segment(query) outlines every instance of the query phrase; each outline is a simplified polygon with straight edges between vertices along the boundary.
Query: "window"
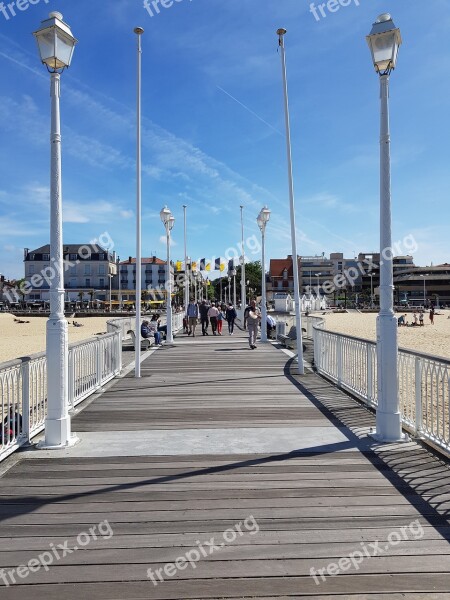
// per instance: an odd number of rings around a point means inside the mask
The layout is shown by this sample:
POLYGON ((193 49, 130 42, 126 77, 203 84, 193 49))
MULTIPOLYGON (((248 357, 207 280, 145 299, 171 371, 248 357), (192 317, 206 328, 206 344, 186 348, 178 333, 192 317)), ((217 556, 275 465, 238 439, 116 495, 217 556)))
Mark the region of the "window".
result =
POLYGON ((35 269, 34 265, 30 265, 28 271, 30 276, 34 274, 35 273, 35 269))
POLYGON ((106 256, 105 253, 100 253, 99 256, 99 260, 106 260, 106 256))
POLYGON ((73 261, 77 260, 78 256, 77 254, 71 253, 69 256, 69 260, 72 261, 73 261))
POLYGON ((49 261, 50 259, 50 255, 48 254, 43 254, 42 256, 42 260, 45 261, 49 261))
POLYGON ((104 278, 100 278, 99 281, 99 285, 100 287, 104 287, 105 286, 105 282, 104 278))
POLYGON ((90 275, 91 273, 91 265, 87 264, 85 264, 84 269, 84 274, 86 275, 90 275))
POLYGON ((72 288, 76 288, 77 286, 77 279, 75 278, 71 278, 70 281, 70 287, 72 288))
POLYGON ((99 265, 99 275, 105 275, 106 273, 105 265, 99 265))
POLYGON ((86 287, 90 287, 91 286, 91 282, 90 278, 86 278, 85 281, 85 285, 86 287))

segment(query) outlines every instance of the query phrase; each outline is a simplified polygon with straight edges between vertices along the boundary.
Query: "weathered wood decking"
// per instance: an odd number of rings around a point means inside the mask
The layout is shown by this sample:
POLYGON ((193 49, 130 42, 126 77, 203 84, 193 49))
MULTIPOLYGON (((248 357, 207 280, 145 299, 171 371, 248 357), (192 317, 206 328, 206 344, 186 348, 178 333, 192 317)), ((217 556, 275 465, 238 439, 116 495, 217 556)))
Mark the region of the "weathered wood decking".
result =
POLYGON ((129 376, 119 380, 74 419, 73 428, 83 440, 78 446, 62 453, 29 452, 0 479, 0 567, 8 571, 64 544, 70 549, 81 546, 79 535, 107 519, 102 535, 48 567, 22 578, 15 573, 16 584, 0 589, 1 600, 79 600, 266 598, 379 599, 450 599, 450 525, 450 473, 448 466, 415 444, 374 447, 364 436, 374 421, 372 414, 311 372, 299 380, 288 356, 269 344, 250 352, 241 333, 233 337, 177 339, 175 348, 157 351, 143 363, 140 381, 129 376), (159 579, 156 572, 195 549, 200 555, 200 545, 208 556, 159 579), (320 570, 340 561, 343 568, 338 575, 312 578, 310 569, 320 570), (236 539, 225 542, 224 531, 233 528, 236 539), (356 566, 341 560, 353 554, 356 566), (211 537, 218 548, 209 556, 211 537), (155 579, 148 578, 149 567, 155 579))

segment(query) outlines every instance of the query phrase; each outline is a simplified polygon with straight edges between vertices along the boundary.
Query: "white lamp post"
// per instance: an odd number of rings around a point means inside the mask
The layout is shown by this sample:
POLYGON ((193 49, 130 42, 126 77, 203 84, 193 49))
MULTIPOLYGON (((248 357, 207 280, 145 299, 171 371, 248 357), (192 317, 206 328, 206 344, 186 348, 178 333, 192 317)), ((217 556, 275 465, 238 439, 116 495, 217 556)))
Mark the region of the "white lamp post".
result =
POLYGON ((109 280, 109 312, 113 311, 112 310, 112 282, 113 274, 111 273, 108 274, 109 280))
POLYGON ((378 397, 376 439, 382 442, 393 442, 405 439, 402 430, 398 393, 398 362, 397 321, 393 308, 393 267, 391 221, 391 177, 389 111, 389 79, 391 71, 395 69, 399 47, 402 42, 400 30, 395 27, 390 15, 386 13, 379 16, 367 38, 376 72, 380 74, 381 98, 380 172, 380 253, 383 258, 380 265, 380 310, 377 320, 377 367, 378 397))
POLYGON ((319 300, 319 306, 318 308, 316 304, 316 310, 320 310, 320 290, 319 279, 322 274, 323 273, 316 273, 315 275, 317 278, 317 297, 319 300))
POLYGON ((160 212, 160 216, 166 230, 167 252, 166 279, 167 301, 167 329, 166 344, 173 344, 172 319, 172 281, 170 267, 170 253, 171 231, 174 225, 175 219, 170 210, 166 205, 160 212))
POLYGON ((279 46, 281 50, 282 73, 283 83, 284 97, 285 119, 288 169, 290 209, 292 251, 294 286, 294 295, 296 324, 297 340, 297 348, 298 370, 300 376, 304 374, 302 330, 301 305, 300 301, 298 265, 296 235, 294 195, 291 142, 289 108, 287 78, 285 50, 284 43, 284 37, 286 30, 281 28, 276 31, 279 38, 279 46))
POLYGON ((137 37, 137 107, 136 111, 137 115, 136 150, 136 277, 135 292, 136 304, 135 327, 135 378, 140 378, 141 374, 141 344, 140 339, 141 317, 141 297, 142 285, 141 228, 142 186, 141 149, 142 151, 141 136, 141 83, 142 61, 142 50, 141 39, 145 29, 137 27, 133 30, 137 37))
POLYGON ((187 317, 187 310, 189 302, 189 284, 188 267, 187 244, 187 217, 186 212, 187 206, 183 204, 184 222, 184 244, 185 266, 184 293, 184 308, 186 319, 187 317))
POLYGON ((368 274, 371 279, 371 306, 372 310, 374 306, 373 293, 373 278, 374 274, 371 272, 368 273, 368 274))
POLYGON ((51 12, 48 19, 42 22, 41 28, 34 33, 39 49, 41 60, 51 74, 51 175, 50 198, 50 261, 54 266, 55 275, 50 283, 50 313, 46 329, 47 383, 47 416, 45 424, 45 441, 41 446, 47 448, 63 448, 75 442, 76 438, 72 437, 68 403, 68 335, 67 322, 64 315, 64 303, 62 209, 60 112, 60 73, 70 66, 76 41, 60 12, 51 12))
POLYGON ((261 342, 267 342, 267 317, 266 294, 265 260, 265 232, 266 226, 270 218, 271 211, 265 206, 260 212, 257 218, 257 223, 261 231, 262 241, 262 308, 261 331, 261 342))
POLYGON ((245 267, 245 260, 244 237, 243 212, 243 208, 242 204, 240 207, 241 221, 241 245, 242 253, 240 261, 241 265, 241 320, 243 324, 244 318, 245 307, 246 301, 246 290, 245 267))
POLYGON ((423 305, 425 309, 426 303, 426 280, 425 275, 422 274, 419 276, 423 278, 423 305))

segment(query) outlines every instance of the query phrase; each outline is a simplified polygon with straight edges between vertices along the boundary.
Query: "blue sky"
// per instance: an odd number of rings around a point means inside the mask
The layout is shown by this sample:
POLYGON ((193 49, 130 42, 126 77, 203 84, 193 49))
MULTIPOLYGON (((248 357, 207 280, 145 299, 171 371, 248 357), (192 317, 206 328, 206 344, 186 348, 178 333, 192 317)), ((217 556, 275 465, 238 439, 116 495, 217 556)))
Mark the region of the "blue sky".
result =
POLYGON ((419 246, 414 255, 418 264, 449 262, 450 182, 450 8, 448 0, 357 0, 317 21, 309 10, 310 0, 180 0, 151 17, 138 0, 41 0, 8 19, 0 12, 1 109, 0 114, 0 272, 11 278, 23 276, 23 247, 36 248, 49 241, 49 138, 50 116, 49 76, 39 60, 32 33, 51 10, 59 10, 79 41, 71 68, 62 75, 64 243, 87 243, 107 231, 122 259, 135 254, 135 123, 136 41, 133 27, 143 26, 143 256, 165 256, 164 232, 158 213, 166 203, 175 215, 173 259, 183 258, 183 204, 188 205, 188 253, 196 258, 222 255, 240 241, 240 204, 244 205, 245 236, 260 235, 255 220, 264 203, 273 211, 267 231, 267 256, 281 258, 291 253, 280 55, 277 46, 276 28, 285 26, 290 102, 299 254, 308 255, 342 251, 347 256, 377 250, 379 234, 379 86, 365 38, 379 13, 390 11, 403 37, 398 66, 391 79, 391 112, 393 179, 393 240, 399 242, 411 234, 419 246))

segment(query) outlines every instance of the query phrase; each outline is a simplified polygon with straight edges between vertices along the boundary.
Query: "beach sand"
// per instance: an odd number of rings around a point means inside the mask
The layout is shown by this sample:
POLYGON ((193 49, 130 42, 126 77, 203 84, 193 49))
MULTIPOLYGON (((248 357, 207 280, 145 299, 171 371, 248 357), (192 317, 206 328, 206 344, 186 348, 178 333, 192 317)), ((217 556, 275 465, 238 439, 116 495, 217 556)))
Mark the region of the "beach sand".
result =
MULTIPOLYGON (((0 313, 0 334, 1 338, 0 351, 0 363, 20 357, 45 351, 46 339, 46 327, 47 317, 31 317, 25 316, 17 317, 24 321, 30 321, 29 323, 19 324, 14 321, 14 316, 7 313, 0 313)), ((87 318, 76 318, 76 322, 83 324, 83 327, 74 327, 71 323, 68 327, 69 339, 69 343, 77 342, 94 336, 98 333, 107 331, 107 322, 112 317, 91 317, 87 318)))
MULTIPOLYGON (((428 313, 425 313, 424 327, 398 327, 398 341, 399 347, 415 350, 425 353, 450 359, 450 310, 440 310, 434 317, 434 326, 430 324, 428 313)), ((363 314, 353 312, 349 313, 329 314, 325 317, 326 329, 357 337, 376 341, 376 321, 377 315, 373 313, 363 314)), ((407 313, 407 322, 413 322, 412 313, 407 313)))

